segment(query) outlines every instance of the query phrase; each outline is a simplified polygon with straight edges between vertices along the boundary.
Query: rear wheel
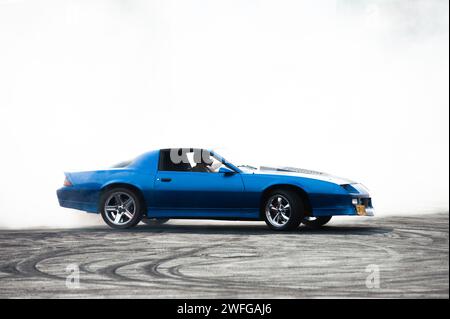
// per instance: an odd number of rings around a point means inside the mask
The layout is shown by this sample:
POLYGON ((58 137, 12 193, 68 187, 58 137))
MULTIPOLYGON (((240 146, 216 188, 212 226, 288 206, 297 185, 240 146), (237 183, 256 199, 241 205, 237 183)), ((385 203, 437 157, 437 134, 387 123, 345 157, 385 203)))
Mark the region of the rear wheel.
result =
POLYGON ((102 218, 111 228, 121 229, 133 227, 142 219, 142 208, 143 206, 138 196, 132 191, 126 188, 116 188, 105 192, 101 197, 100 206, 102 218))
POLYGON ((309 228, 311 228, 315 229, 319 228, 327 223, 331 220, 332 216, 321 216, 319 217, 305 217, 302 221, 303 224, 309 228))
POLYGON ((158 218, 160 219, 153 218, 147 219, 149 218, 144 218, 140 221, 143 223, 147 225, 160 225, 165 223, 169 221, 169 219, 167 218, 158 218))
POLYGON ((274 230, 292 230, 298 227, 304 215, 304 206, 301 197, 295 192, 288 190, 275 190, 268 195, 263 205, 264 213, 264 220, 269 227, 274 230))

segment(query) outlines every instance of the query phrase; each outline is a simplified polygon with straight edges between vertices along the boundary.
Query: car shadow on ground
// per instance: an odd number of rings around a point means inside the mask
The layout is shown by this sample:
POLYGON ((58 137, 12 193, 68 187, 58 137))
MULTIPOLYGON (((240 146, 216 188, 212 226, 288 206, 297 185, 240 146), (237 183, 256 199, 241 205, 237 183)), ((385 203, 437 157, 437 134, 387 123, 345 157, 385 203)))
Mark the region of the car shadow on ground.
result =
MULTIPOLYGON (((62 233, 91 233, 95 232, 104 233, 126 233, 130 234, 134 233, 165 234, 177 234, 220 235, 272 235, 270 236, 291 234, 292 235, 343 235, 341 236, 351 235, 366 236, 384 234, 392 232, 394 228, 377 225, 352 224, 326 225, 318 229, 312 229, 301 225, 298 229, 290 231, 276 231, 269 229, 265 223, 261 222, 249 223, 244 221, 242 224, 234 223, 228 224, 224 223, 218 224, 201 222, 199 223, 194 222, 186 224, 169 223, 160 225, 148 225, 140 224, 133 228, 127 229, 113 229, 106 226, 93 226, 81 228, 59 229, 34 229, 26 230, 26 233, 51 233, 55 232, 62 233)), ((25 230, 0 230, 0 234, 5 233, 21 233, 25 230)))
POLYGON ((380 226, 352 225, 331 225, 322 227, 318 229, 311 229, 301 225, 297 230, 280 232, 269 229, 265 224, 256 224, 230 225, 222 224, 218 225, 198 224, 181 225, 168 223, 161 225, 139 225, 134 228, 121 230, 102 227, 103 228, 94 228, 84 229, 85 232, 93 231, 127 233, 156 233, 179 234, 186 233, 199 234, 203 234, 207 235, 212 234, 235 235, 281 235, 285 234, 302 235, 314 234, 315 235, 363 235, 368 236, 372 235, 389 233, 393 231, 393 228, 380 226))

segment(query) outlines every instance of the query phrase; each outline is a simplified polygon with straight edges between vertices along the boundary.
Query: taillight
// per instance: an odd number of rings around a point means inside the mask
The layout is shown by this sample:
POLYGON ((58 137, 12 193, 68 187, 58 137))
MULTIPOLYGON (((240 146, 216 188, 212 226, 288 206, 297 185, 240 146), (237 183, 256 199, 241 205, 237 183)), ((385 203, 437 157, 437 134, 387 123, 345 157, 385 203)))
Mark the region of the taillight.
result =
POLYGON ((66 177, 63 184, 65 186, 72 186, 72 184, 68 179, 67 177, 66 177))

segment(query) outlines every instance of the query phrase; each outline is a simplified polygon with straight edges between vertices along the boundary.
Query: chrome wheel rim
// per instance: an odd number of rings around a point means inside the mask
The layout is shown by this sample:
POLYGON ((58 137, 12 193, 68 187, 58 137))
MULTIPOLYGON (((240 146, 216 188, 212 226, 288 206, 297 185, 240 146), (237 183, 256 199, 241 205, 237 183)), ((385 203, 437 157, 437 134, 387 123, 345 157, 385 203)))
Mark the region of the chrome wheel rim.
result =
POLYGON ((289 221, 291 214, 291 209, 290 204, 287 198, 283 196, 278 194, 273 196, 269 198, 266 205, 265 212, 267 219, 273 227, 281 227, 285 225, 289 221))
POLYGON ((124 192, 115 192, 108 197, 105 203, 104 212, 108 220, 112 223, 116 225, 124 225, 130 222, 133 218, 135 214, 136 210, 136 204, 134 199, 128 194, 124 192))

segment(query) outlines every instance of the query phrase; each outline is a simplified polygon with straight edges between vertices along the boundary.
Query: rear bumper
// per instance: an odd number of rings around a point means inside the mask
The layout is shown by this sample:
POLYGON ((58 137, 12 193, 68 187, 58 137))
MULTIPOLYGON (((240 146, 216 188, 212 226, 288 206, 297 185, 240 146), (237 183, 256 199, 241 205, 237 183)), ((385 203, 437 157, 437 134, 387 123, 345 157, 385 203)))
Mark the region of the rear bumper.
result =
POLYGON ((80 210, 92 213, 98 213, 97 201, 90 197, 85 197, 84 192, 74 187, 64 187, 57 190, 57 196, 59 204, 62 207, 80 210))

